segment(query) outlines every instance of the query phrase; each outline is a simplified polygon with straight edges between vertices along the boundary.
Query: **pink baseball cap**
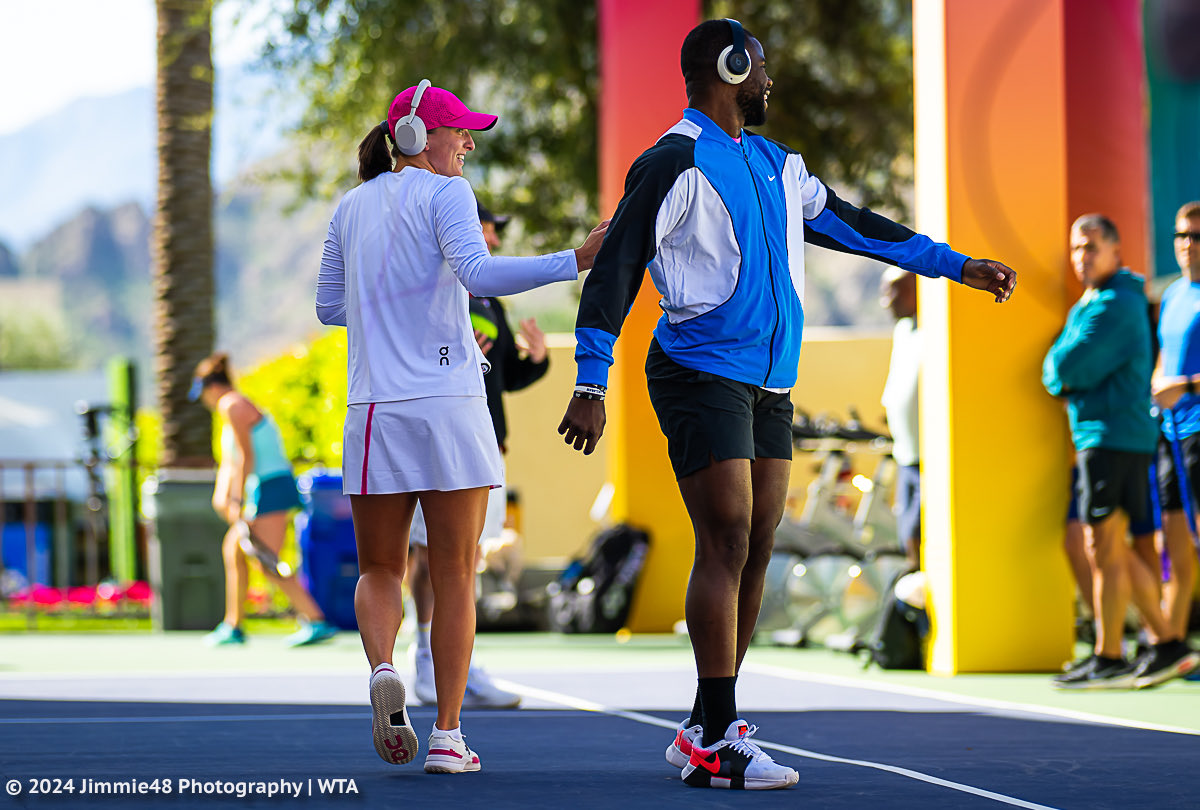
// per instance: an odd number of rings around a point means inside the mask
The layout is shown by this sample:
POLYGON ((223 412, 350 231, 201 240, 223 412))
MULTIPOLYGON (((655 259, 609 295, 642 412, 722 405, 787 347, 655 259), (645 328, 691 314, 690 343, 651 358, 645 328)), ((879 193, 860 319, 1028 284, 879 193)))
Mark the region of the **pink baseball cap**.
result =
MULTIPOLYGON (((444 89, 431 86, 425 91, 420 100, 417 115, 423 122, 427 130, 445 126, 479 131, 491 129, 498 120, 497 116, 473 112, 452 93, 444 89)), ((396 122, 411 113, 412 99, 418 87, 414 86, 406 89, 396 96, 390 107, 387 120, 389 130, 394 137, 396 122)))

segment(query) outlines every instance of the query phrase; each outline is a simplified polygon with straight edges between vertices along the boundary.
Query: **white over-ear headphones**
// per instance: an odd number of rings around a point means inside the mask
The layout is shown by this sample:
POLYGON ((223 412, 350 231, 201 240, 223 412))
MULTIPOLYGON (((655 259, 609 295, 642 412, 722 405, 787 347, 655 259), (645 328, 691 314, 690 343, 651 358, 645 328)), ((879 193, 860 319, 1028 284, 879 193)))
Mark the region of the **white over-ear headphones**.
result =
POLYGON ((740 84, 750 75, 751 61, 748 53, 745 48, 743 28, 738 21, 726 18, 732 28, 733 42, 720 53, 717 62, 717 70, 721 79, 728 84, 740 84))
POLYGON ((427 133, 425 123, 417 114, 418 108, 425 90, 431 87, 431 82, 424 78, 419 84, 413 96, 411 110, 409 114, 396 121, 393 139, 400 152, 405 155, 412 156, 420 154, 425 148, 427 141, 427 133))

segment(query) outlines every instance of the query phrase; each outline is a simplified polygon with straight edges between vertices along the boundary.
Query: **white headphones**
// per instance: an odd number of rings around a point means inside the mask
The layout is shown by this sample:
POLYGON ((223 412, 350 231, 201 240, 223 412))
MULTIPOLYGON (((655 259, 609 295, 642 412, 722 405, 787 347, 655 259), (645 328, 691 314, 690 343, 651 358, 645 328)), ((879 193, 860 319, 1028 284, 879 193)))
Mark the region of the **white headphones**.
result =
POLYGON ((738 21, 727 18, 732 30, 733 42, 720 53, 717 62, 717 69, 719 77, 726 83, 736 85, 742 83, 749 76, 751 68, 751 61, 744 43, 744 30, 738 21))
POLYGON ((418 108, 425 90, 431 87, 431 81, 422 78, 413 96, 411 110, 409 114, 396 121, 393 139, 400 152, 405 155, 412 156, 420 154, 425 148, 427 141, 427 133, 425 123, 417 115, 418 108))

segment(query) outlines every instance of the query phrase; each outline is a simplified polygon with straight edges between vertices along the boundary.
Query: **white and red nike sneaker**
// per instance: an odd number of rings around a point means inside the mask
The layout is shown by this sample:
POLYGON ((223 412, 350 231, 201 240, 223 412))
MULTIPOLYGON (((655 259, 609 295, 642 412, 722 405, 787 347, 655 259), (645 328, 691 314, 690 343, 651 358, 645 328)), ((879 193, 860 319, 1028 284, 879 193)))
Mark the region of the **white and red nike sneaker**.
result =
POLYGON ((676 768, 681 769, 687 765, 691 756, 693 746, 699 745, 702 735, 703 729, 701 725, 687 726, 689 718, 685 718, 679 725, 673 741, 666 749, 665 754, 667 762, 676 768))
POLYGON ((739 718, 729 725, 723 738, 706 749, 694 743, 689 763, 682 769, 681 778, 689 786, 735 789, 767 789, 784 788, 797 784, 799 776, 796 770, 779 764, 749 739, 758 729, 739 718))

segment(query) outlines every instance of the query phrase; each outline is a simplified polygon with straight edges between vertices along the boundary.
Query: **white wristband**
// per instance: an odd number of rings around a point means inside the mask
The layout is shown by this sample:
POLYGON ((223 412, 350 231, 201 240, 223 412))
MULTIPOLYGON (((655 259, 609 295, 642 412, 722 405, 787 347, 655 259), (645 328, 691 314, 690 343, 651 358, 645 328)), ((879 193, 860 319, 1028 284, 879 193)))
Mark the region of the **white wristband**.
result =
POLYGON ((606 388, 602 386, 593 384, 577 384, 574 389, 574 395, 579 398, 595 400, 604 400, 606 393, 606 388))

